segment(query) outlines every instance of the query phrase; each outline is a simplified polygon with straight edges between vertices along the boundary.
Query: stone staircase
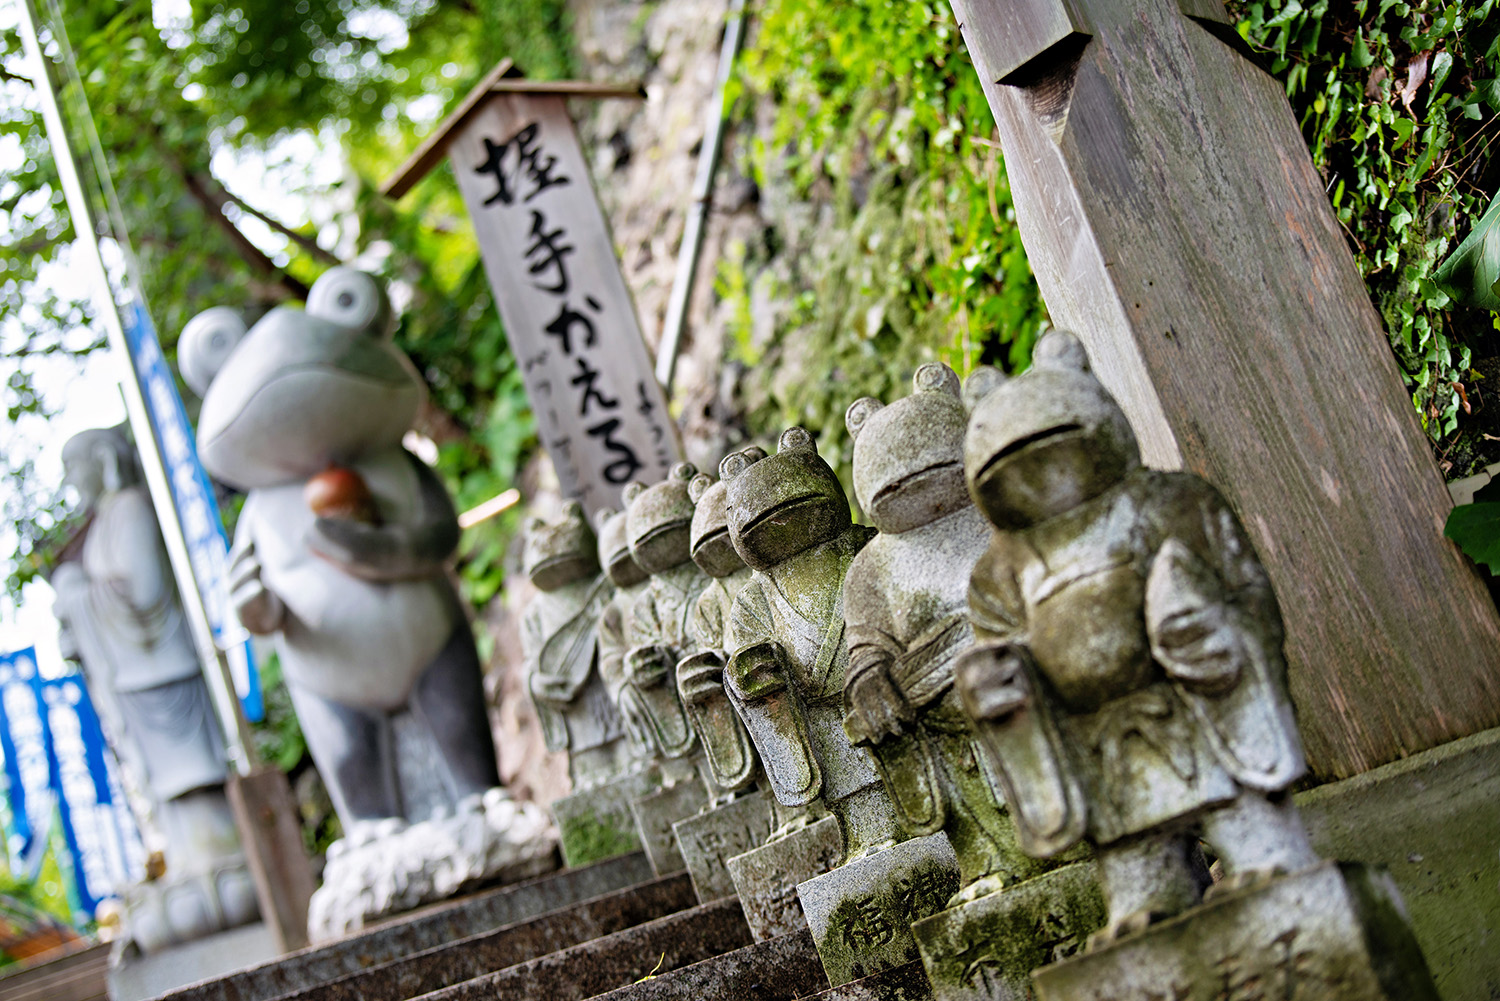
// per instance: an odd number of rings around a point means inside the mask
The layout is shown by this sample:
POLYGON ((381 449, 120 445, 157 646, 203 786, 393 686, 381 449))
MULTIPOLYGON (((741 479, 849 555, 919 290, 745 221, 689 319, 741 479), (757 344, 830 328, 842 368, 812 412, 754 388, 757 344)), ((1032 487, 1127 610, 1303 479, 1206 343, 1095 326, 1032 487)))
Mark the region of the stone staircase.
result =
POLYGON ((163 995, 162 1001, 462 1001, 517 999, 635 1001, 828 998, 843 1001, 923 1001, 933 996, 918 963, 831 990, 808 930, 756 942, 735 897, 700 904, 686 871, 656 877, 644 852, 636 852, 412 912, 357 934, 163 995))

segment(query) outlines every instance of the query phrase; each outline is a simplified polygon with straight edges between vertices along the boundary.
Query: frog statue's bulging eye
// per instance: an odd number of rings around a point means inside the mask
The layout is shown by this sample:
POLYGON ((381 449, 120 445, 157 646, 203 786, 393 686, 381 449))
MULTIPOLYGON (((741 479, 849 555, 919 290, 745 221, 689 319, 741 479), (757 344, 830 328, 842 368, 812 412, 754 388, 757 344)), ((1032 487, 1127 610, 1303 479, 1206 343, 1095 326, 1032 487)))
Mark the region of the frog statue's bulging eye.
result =
POLYGON ((184 327, 178 342, 179 370, 185 382, 201 399, 228 358, 245 336, 248 328, 237 310, 226 306, 217 306, 198 314, 184 327))
POLYGON ((308 314, 343 326, 364 331, 378 337, 384 337, 393 332, 390 304, 381 283, 364 272, 349 267, 336 267, 324 273, 310 289, 306 304, 308 314))

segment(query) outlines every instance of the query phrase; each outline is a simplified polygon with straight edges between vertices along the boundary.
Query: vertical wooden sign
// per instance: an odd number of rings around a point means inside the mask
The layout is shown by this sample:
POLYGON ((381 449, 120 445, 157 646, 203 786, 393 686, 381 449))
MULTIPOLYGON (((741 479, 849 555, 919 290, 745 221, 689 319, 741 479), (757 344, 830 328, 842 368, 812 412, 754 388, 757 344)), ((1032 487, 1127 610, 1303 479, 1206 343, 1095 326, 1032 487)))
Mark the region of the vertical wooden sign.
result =
MULTIPOLYGON (((659 481, 680 458, 680 445, 619 264, 563 94, 585 92, 582 86, 491 78, 438 131, 474 225, 482 260, 538 425, 539 437, 552 459, 564 494, 579 499, 590 513, 618 506, 625 483, 659 481)), ((414 181, 406 170, 385 188, 405 191, 414 181)), ((432 141, 412 162, 433 152, 432 141)))

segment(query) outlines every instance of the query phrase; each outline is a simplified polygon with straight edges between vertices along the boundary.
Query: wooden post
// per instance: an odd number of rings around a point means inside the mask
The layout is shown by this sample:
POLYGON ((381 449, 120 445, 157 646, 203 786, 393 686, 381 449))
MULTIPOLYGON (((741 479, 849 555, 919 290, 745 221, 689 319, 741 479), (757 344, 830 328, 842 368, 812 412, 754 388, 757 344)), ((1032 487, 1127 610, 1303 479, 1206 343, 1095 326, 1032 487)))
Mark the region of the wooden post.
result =
POLYGON ((247 775, 232 775, 225 786, 262 909, 262 917, 282 953, 302 948, 309 943, 307 925, 309 901, 316 887, 302 839, 298 807, 285 775, 274 767, 260 766, 247 775))
POLYGON ((1198 472, 1225 491, 1246 524, 1275 582, 1287 625, 1291 683, 1312 768, 1321 778, 1343 777, 1500 723, 1500 617, 1475 572, 1441 533, 1450 502, 1371 304, 1279 83, 1256 66, 1217 0, 951 0, 999 127, 1023 241, 1055 324, 1076 331, 1136 427, 1149 464, 1198 472))
POLYGON ((507 60, 480 82, 382 189, 397 198, 446 155, 472 219, 485 269, 545 447, 550 454, 564 494, 579 499, 590 513, 621 506, 621 490, 630 481, 660 481, 681 457, 680 443, 642 333, 566 102, 567 97, 641 97, 641 87, 518 79, 507 60))

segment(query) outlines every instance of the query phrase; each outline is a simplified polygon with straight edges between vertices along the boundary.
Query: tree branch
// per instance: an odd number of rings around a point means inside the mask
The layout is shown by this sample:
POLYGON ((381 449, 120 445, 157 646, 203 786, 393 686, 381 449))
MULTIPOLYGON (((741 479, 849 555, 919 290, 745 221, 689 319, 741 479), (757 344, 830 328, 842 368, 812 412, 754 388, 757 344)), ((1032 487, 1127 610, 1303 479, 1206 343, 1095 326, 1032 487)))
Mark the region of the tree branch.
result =
POLYGON ((217 178, 213 178, 214 183, 223 194, 226 200, 238 206, 241 210, 259 220, 275 231, 285 236, 320 261, 331 266, 343 263, 338 257, 321 247, 314 238, 289 227, 271 217, 228 190, 217 178))

